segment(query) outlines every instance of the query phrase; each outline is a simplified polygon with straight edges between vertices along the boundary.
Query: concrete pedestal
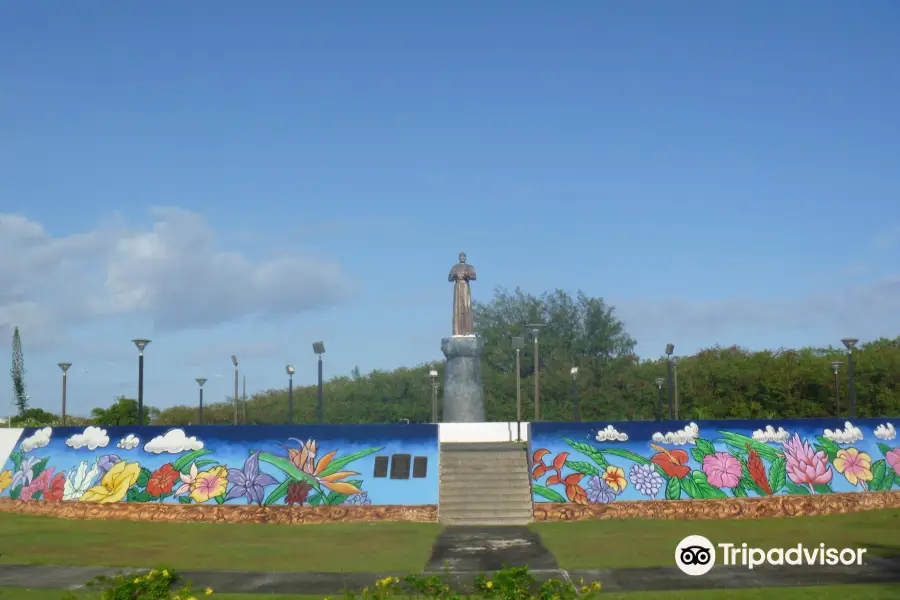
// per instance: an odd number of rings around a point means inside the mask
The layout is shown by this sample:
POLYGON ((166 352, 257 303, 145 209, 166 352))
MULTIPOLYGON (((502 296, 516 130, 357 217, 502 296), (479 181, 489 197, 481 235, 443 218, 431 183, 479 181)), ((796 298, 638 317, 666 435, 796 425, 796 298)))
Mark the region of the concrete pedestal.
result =
POLYGON ((443 422, 484 422, 485 416, 482 374, 480 361, 484 346, 483 341, 475 335, 469 336, 455 336, 443 339, 441 345, 442 352, 446 358, 445 378, 443 394, 443 422))

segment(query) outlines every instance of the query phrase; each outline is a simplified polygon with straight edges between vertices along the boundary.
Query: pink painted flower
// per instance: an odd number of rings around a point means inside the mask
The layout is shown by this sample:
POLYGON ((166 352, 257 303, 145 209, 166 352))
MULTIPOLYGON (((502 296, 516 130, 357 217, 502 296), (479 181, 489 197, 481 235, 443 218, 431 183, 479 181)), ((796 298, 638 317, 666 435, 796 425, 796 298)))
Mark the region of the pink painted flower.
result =
POLYGON ((28 485, 22 488, 19 497, 20 500, 26 501, 31 500, 34 494, 38 492, 42 492, 49 486, 50 480, 55 469, 51 467, 46 469, 28 485))
POLYGON ((738 459, 726 452, 716 452, 715 454, 705 456, 703 461, 702 468, 707 477, 708 482, 712 485, 719 488, 734 488, 739 484, 742 472, 742 467, 738 459))
POLYGON ((898 476, 900 476, 900 448, 896 448, 886 453, 886 460, 888 464, 892 467, 898 476))
POLYGON ((811 493, 815 493, 813 486, 829 483, 833 476, 833 472, 828 463, 828 459, 824 451, 815 452, 808 442, 800 439, 799 435, 795 433, 791 439, 784 443, 787 476, 794 483, 798 485, 805 485, 809 488, 811 493))

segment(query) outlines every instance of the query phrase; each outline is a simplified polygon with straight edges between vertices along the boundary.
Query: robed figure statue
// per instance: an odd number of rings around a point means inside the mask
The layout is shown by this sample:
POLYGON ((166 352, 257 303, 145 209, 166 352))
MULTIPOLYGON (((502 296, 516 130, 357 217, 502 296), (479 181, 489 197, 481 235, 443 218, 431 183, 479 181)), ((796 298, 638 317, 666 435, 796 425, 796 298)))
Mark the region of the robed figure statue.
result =
POLYGON ((451 268, 448 281, 455 283, 453 298, 453 326, 452 335, 457 336, 464 336, 473 335, 473 316, 470 286, 468 282, 476 280, 476 273, 474 267, 466 262, 466 254, 462 251, 459 255, 459 263, 451 268))

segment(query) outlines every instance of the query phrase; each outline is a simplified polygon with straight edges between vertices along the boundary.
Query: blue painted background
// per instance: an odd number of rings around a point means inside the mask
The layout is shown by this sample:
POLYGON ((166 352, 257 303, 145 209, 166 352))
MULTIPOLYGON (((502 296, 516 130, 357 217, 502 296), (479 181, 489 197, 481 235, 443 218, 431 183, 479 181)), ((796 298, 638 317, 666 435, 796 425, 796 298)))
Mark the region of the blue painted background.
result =
POLYGON ((24 499, 60 499, 101 502, 136 501, 195 503, 262 504, 281 505, 292 499, 303 504, 346 504, 413 505, 437 504, 438 496, 438 426, 428 425, 291 426, 102 427, 85 436, 86 428, 54 428, 48 437, 44 429, 24 429, 0 472, 0 496, 24 499), (376 457, 395 454, 428 457, 427 477, 405 479, 373 478, 376 457), (250 478, 260 492, 224 500, 236 485, 248 484, 246 474, 255 475, 255 462, 260 474, 250 478), (302 447, 310 440, 315 440, 315 455, 310 462, 302 447), (159 492, 168 488, 165 482, 175 480, 169 493, 159 492), (326 456, 334 450, 336 454, 329 461, 326 456), (125 443, 136 436, 138 442, 125 443), (185 492, 175 496, 180 487, 185 492))
POLYGON ((745 420, 714 421, 608 422, 565 423, 547 422, 531 424, 530 437, 534 501, 543 502, 605 503, 624 500, 711 498, 844 492, 884 491, 900 487, 900 443, 895 434, 900 419, 853 419, 849 425, 845 419, 749 421, 745 420), (697 436, 684 428, 697 427, 697 436))

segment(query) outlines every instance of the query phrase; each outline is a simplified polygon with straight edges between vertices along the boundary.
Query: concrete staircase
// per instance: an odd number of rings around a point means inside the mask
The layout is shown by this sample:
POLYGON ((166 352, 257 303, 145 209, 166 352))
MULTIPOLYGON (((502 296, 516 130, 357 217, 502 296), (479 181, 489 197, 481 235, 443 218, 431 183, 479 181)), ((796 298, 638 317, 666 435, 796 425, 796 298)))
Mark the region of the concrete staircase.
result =
POLYGON ((533 521, 533 511, 527 445, 522 443, 441 443, 440 449, 439 521, 446 525, 523 525, 533 521))

